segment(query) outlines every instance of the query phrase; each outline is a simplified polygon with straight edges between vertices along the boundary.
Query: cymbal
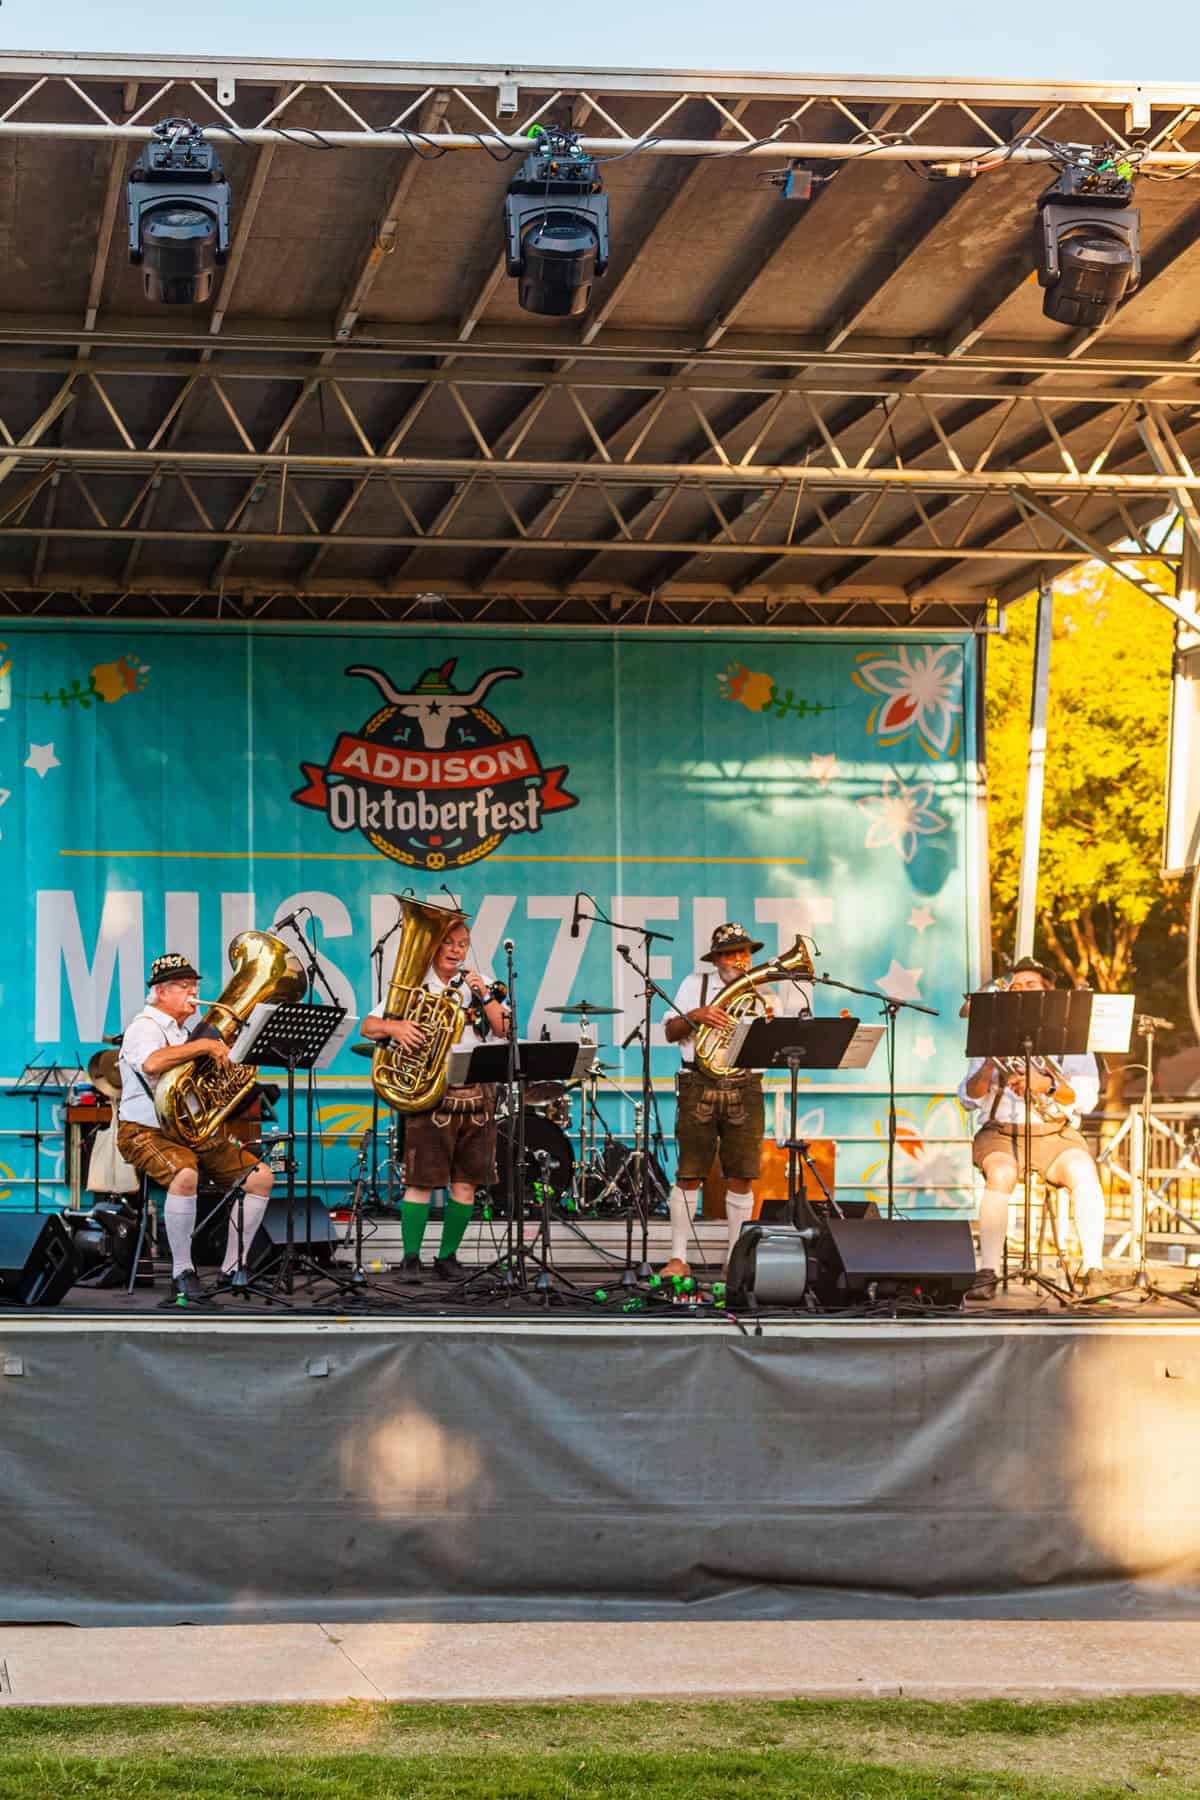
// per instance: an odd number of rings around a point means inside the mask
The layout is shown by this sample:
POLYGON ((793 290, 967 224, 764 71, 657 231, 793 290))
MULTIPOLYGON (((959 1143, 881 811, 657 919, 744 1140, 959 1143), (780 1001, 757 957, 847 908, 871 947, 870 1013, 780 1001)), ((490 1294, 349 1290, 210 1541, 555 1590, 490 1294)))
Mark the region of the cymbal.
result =
POLYGON ((546 1008, 546 1010, 564 1017, 583 1016, 615 1016, 620 1014, 623 1009, 592 1004, 585 1000, 575 1004, 546 1008))
POLYGON ((361 1044, 357 1043, 350 1046, 351 1053, 368 1059, 374 1056, 375 1044, 361 1044))
POLYGON ((118 1064, 118 1052, 111 1048, 94 1053, 87 1064, 87 1074, 94 1087, 108 1098, 115 1100, 119 1099, 121 1094, 121 1077, 118 1064))

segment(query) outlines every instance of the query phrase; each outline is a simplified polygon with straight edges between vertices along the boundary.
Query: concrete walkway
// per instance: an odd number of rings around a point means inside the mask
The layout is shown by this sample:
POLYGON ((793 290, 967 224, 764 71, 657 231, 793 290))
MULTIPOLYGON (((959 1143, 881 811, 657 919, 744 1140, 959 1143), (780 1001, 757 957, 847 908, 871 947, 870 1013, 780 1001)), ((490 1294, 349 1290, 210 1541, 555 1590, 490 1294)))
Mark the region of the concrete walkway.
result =
POLYGON ((853 1622, 625 1623, 281 1625, 83 1630, 57 1626, 0 1627, 0 1705, 381 1701, 521 1701, 679 1698, 908 1696, 933 1699, 1106 1697, 1163 1692, 1200 1694, 1200 1623, 853 1622))

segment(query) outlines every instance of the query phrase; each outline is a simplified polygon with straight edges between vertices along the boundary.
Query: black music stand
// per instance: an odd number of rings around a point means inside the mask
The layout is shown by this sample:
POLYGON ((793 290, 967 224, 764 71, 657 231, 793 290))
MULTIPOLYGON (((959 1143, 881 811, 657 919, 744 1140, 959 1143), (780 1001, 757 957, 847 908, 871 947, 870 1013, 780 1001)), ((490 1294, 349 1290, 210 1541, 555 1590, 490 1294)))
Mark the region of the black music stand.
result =
POLYGON ((23 1097, 32 1101, 34 1108, 34 1131, 20 1134, 24 1140, 32 1139, 34 1150, 34 1212, 40 1214, 40 1146, 43 1138, 56 1134, 42 1131, 40 1125, 40 1103, 45 1099, 57 1098, 68 1093, 87 1077, 81 1068, 72 1069, 52 1063, 44 1065, 34 1062, 26 1065, 13 1087, 6 1091, 8 1097, 23 1097))
MULTIPOLYGON (((569 1081, 586 1073, 595 1057, 595 1047, 572 1040, 521 1040, 514 1047, 505 1039, 474 1047, 460 1046, 451 1052, 447 1067, 447 1085, 457 1087, 482 1083, 505 1085, 515 1070, 519 1109, 524 1109, 523 1087, 530 1081, 569 1081)), ((523 1154, 516 1163, 509 1157, 508 1212, 505 1253, 467 1277, 468 1284, 494 1269, 500 1261, 511 1272, 515 1243, 521 1247, 517 1259, 520 1286, 524 1281, 525 1170, 523 1154)), ((555 1276, 569 1287, 574 1285, 551 1269, 549 1259, 551 1204, 548 1183, 539 1181, 542 1214, 540 1270, 532 1289, 548 1306, 555 1276)), ((519 1118, 510 1119, 511 1131, 518 1136, 519 1118)))
POLYGON ((786 1064, 790 1073, 788 1157, 788 1219, 796 1230, 818 1230, 822 1222, 814 1212, 805 1187, 805 1169, 814 1178, 832 1214, 843 1216, 809 1154, 810 1143, 797 1137, 798 1079, 800 1069, 824 1071, 866 1066, 884 1030, 883 1026, 864 1026, 855 1018, 796 1018, 787 1016, 775 1019, 755 1018, 745 1029, 740 1041, 734 1037, 730 1067, 758 1071, 786 1064))
MULTIPOLYGON (((348 1015, 345 1008, 333 1005, 295 1002, 278 1004, 240 1049, 243 1058, 260 1066, 285 1069, 287 1078, 287 1210, 285 1251, 271 1289, 274 1295, 282 1286, 290 1297, 293 1291, 295 1272, 301 1267, 312 1276, 325 1280, 340 1280, 306 1254, 296 1255, 294 1236, 295 1180, 295 1073, 297 1069, 313 1070, 348 1015)), ((310 1156, 307 1204, 307 1243, 311 1243, 311 1160, 310 1156)))
MULTIPOLYGON (((1092 995, 1088 990, 979 992, 969 997, 967 1044, 968 1058, 1020 1059, 1024 1078, 1023 1142, 1024 1146, 1022 1266, 1015 1277, 1025 1285, 1038 1287, 1067 1305, 1075 1298, 1074 1284, 1063 1263, 1067 1284, 1065 1289, 1041 1274, 1032 1264, 1031 1187, 1032 1109, 1031 1078, 1035 1058, 1049 1058, 1059 1064, 1064 1056, 1087 1054, 1090 1039, 1092 995)), ((1006 1263, 1002 1282, 1007 1293, 1009 1277, 1006 1263)))

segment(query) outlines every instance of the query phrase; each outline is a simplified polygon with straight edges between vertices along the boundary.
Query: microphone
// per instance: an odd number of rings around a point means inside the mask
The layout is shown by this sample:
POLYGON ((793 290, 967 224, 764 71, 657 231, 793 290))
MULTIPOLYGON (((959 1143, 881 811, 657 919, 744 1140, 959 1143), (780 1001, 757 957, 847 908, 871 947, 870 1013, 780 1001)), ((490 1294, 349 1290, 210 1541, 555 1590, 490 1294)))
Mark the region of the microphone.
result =
POLYGON ((1137 1021, 1138 1031, 1143 1033, 1148 1030, 1165 1031, 1170 1031, 1175 1029, 1173 1022, 1151 1015, 1138 1015, 1137 1021))
POLYGON ((309 908, 302 906, 280 919, 274 921, 274 929, 280 930, 290 925, 294 925, 301 914, 310 912, 309 908))
POLYGON ((578 940, 580 929, 580 903, 582 896, 577 892, 574 898, 573 914, 570 929, 570 937, 578 940))
POLYGON ((511 954, 515 948, 514 940, 510 938, 505 938, 502 946, 506 954, 511 954))

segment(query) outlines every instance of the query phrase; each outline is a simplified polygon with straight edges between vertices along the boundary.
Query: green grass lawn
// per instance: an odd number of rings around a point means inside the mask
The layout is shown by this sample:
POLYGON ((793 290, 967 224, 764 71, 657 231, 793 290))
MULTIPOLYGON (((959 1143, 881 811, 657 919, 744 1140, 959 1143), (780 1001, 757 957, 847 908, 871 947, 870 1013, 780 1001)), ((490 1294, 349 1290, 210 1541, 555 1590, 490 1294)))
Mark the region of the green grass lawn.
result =
POLYGON ((902 1701, 510 1706, 417 1706, 362 1703, 324 1707, 13 1708, 0 1711, 0 1798, 6 1800, 74 1800, 100 1795, 122 1800, 234 1800, 392 1800, 587 1800, 653 1793, 682 1800, 878 1800, 1008 1796, 1037 1800, 1140 1794, 1171 1800, 1200 1794, 1200 1701, 1168 1697, 1052 1706, 999 1702, 952 1705, 902 1701))

